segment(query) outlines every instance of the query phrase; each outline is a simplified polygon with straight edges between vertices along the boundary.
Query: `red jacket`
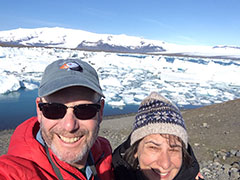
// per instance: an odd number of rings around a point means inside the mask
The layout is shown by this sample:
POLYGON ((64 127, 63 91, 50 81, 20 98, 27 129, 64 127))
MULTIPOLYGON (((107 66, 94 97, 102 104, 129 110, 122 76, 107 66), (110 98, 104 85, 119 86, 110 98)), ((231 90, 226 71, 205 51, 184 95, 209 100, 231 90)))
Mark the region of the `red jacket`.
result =
MULTIPOLYGON (((33 117, 23 123, 17 127, 11 138, 9 146, 8 153, 0 157, 0 179, 2 180, 6 179, 9 180, 14 179, 25 180, 29 179, 34 180, 57 180, 57 177, 48 159, 44 148, 35 138, 37 133, 39 129, 39 124, 37 120, 37 117, 33 117)), ((109 142, 104 138, 98 137, 96 141, 91 150, 97 170, 98 176, 101 180, 106 180, 113 179, 113 174, 111 165, 112 159, 112 150, 109 142)), ((82 173, 79 170, 64 162, 59 160, 49 149, 51 158, 55 159, 60 166, 57 165, 64 179, 65 180, 72 180, 74 179, 66 170, 72 173, 78 177, 82 180, 86 179, 82 173)))

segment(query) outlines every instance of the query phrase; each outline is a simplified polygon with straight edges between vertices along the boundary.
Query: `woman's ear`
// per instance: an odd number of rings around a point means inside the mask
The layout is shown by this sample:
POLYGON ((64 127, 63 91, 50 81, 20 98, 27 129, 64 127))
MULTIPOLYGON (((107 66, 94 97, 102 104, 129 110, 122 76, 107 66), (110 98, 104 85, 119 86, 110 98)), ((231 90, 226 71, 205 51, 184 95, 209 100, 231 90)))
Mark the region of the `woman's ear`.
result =
POLYGON ((134 155, 134 159, 135 157, 137 160, 138 156, 137 151, 134 155))

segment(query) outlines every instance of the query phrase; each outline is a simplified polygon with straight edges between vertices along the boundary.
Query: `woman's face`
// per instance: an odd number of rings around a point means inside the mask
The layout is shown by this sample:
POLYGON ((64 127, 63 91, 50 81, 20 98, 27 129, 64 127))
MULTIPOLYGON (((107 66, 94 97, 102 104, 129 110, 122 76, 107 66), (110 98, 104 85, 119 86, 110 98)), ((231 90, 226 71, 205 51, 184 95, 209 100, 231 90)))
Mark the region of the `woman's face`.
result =
POLYGON ((146 177, 150 180, 154 180, 158 179, 165 180, 171 180, 176 176, 180 169, 182 164, 182 146, 180 142, 176 140, 172 143, 171 140, 169 145, 169 139, 168 139, 164 137, 159 134, 152 134, 145 137, 140 141, 137 152, 135 155, 138 159, 140 167, 140 168, 146 177))

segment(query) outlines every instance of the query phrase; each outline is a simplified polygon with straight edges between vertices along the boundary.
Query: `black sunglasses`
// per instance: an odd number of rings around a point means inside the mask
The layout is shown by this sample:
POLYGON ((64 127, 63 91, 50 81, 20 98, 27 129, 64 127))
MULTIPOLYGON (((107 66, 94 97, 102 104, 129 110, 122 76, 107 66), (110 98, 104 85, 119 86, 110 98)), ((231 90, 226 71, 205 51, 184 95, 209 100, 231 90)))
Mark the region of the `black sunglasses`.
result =
POLYGON ((78 119, 85 120, 93 118, 100 109, 101 108, 100 104, 81 104, 73 106, 67 106, 63 104, 59 103, 43 103, 41 102, 37 104, 40 110, 46 118, 54 120, 63 118, 64 117, 66 113, 68 108, 73 108, 73 112, 74 114, 78 119))

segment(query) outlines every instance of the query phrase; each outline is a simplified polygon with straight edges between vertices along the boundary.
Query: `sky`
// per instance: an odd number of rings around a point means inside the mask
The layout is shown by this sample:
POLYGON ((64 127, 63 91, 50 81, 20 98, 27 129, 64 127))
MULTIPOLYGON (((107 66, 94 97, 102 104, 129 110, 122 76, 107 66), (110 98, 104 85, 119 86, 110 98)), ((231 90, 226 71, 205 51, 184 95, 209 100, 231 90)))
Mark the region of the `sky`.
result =
POLYGON ((59 27, 84 30, 95 33, 108 34, 123 34, 141 37, 146 39, 159 40, 171 43, 186 45, 206 45, 210 46, 221 45, 229 45, 240 46, 240 1, 238 0, 123 0, 119 1, 107 0, 42 0, 38 1, 28 0, 0 0, 0 31, 21 28, 59 27))

